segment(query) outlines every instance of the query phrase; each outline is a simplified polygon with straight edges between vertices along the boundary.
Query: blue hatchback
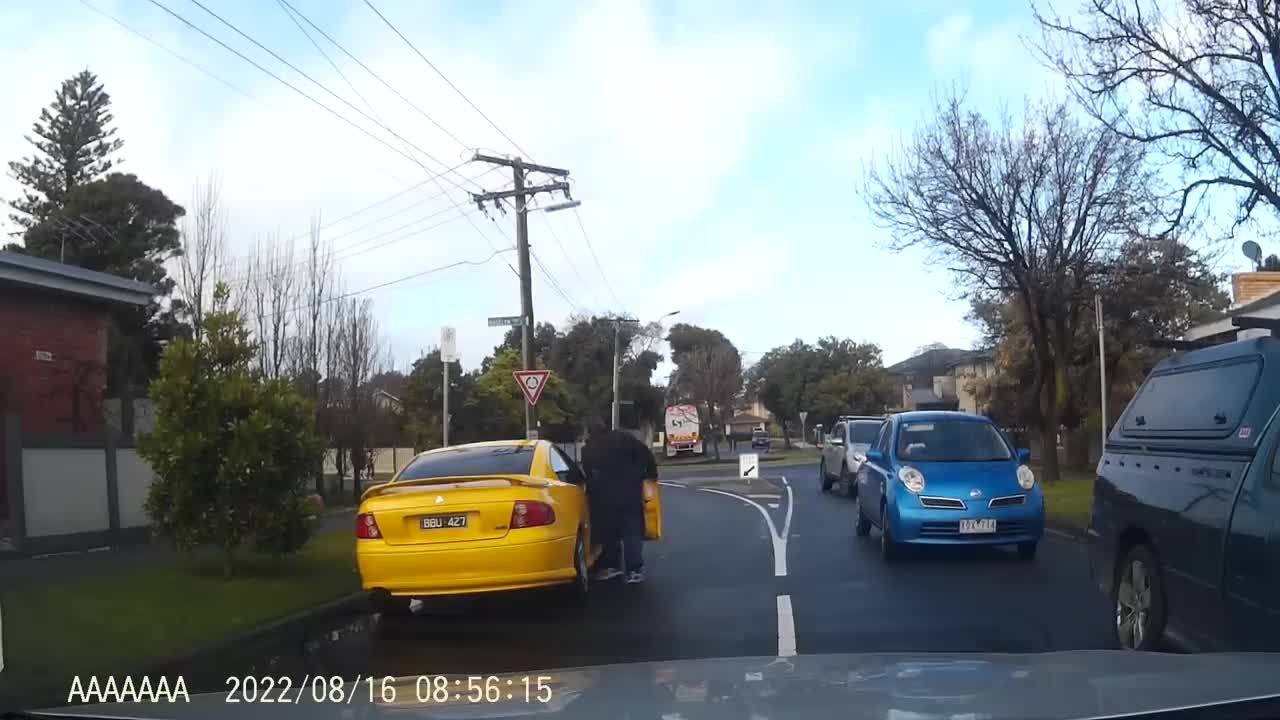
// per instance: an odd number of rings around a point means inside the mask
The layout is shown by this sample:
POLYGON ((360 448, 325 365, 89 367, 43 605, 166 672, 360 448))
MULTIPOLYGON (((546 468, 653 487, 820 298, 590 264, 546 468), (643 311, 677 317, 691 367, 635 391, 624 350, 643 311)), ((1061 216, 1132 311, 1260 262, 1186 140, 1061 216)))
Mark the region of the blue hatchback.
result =
POLYGON ((895 559, 904 544, 937 545, 1013 544, 1022 558, 1033 559, 1044 528, 1044 500, 1034 474, 1028 466, 1029 450, 1016 450, 988 418, 959 412, 917 411, 894 415, 885 423, 858 473, 856 535, 866 537, 872 526, 880 528, 882 555, 888 560, 895 559))

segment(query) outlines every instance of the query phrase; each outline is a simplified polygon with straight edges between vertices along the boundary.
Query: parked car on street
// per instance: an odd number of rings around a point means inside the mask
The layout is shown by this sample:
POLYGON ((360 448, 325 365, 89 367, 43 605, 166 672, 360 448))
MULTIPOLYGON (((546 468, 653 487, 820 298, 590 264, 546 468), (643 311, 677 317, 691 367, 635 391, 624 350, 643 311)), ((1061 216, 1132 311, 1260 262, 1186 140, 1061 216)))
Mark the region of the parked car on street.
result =
POLYGON ((880 548, 885 560, 897 559, 904 545, 950 545, 1007 544, 1015 546, 1020 557, 1033 560, 1044 529, 1044 497, 1029 466, 1030 450, 1013 448, 1001 431, 986 417, 951 411, 917 411, 894 414, 884 423, 857 476, 855 534, 866 538, 873 526, 880 529, 880 548))
POLYGON ((1280 452, 1280 422, 1275 421, 1280 403, 1280 340, 1267 336, 1172 355, 1154 368, 1109 434, 1098 467, 1088 534, 1091 575, 1113 603, 1117 639, 1122 647, 1143 650, 1158 648, 1163 638, 1188 649, 1280 650, 1280 452))
POLYGON ((768 432, 760 428, 756 428, 752 433, 751 446, 753 449, 760 448, 767 450, 771 447, 771 440, 768 432))
MULTIPOLYGON (((564 584, 577 599, 584 599, 590 588, 588 572, 593 557, 585 478, 578 466, 548 441, 513 440, 467 444, 427 451, 412 459, 389 483, 373 486, 364 493, 356 519, 356 559, 363 587, 384 610, 401 611, 414 597, 515 590, 564 584)), ((646 536, 655 537, 661 530, 649 527, 662 516, 655 482, 653 491, 646 490, 646 536)))
POLYGON ((865 459, 865 453, 875 439, 884 422, 884 418, 869 416, 842 416, 837 421, 821 450, 819 474, 823 491, 831 490, 835 486, 844 494, 851 496, 854 479, 865 459))

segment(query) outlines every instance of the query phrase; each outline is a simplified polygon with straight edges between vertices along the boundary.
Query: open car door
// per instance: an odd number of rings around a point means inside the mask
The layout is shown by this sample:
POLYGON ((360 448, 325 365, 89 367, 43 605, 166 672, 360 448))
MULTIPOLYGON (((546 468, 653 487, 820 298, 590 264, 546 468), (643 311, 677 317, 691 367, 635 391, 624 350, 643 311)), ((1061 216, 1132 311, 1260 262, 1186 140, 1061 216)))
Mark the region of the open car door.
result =
POLYGON ((659 485, 657 479, 646 479, 643 484, 644 502, 645 539, 651 541, 660 541, 662 537, 662 510, 659 485))

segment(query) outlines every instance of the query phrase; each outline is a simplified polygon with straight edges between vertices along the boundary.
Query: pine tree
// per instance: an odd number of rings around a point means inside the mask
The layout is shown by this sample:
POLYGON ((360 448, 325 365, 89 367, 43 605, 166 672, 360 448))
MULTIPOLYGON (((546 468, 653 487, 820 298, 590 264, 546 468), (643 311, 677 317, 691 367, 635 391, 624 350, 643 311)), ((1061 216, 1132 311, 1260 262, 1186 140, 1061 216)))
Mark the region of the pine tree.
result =
POLYGON ((39 151, 19 161, 12 161, 7 164, 13 177, 24 186, 23 197, 10 203, 16 212, 9 218, 20 227, 19 235, 62 207, 68 192, 107 173, 118 161, 110 157, 123 147, 123 140, 115 138, 109 95, 92 72, 85 70, 63 82, 50 106, 42 110, 32 129, 35 137, 25 137, 39 151))

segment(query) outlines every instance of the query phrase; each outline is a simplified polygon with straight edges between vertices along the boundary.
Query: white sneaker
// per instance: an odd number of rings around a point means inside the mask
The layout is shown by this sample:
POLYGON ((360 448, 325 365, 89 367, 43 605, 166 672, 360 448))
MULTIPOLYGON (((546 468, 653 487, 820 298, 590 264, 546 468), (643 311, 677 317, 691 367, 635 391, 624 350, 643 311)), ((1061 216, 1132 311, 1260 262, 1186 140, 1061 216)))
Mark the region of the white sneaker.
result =
POLYGON ((622 570, 615 568, 603 568, 596 571, 593 577, 594 580, 599 581, 609 580, 613 578, 618 577, 624 574, 622 570))
POLYGON ((646 580, 643 571, 632 571, 627 573, 626 582, 628 584, 635 584, 642 583, 646 580))

